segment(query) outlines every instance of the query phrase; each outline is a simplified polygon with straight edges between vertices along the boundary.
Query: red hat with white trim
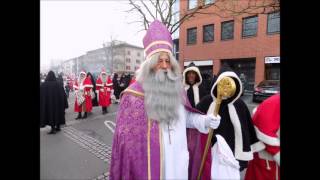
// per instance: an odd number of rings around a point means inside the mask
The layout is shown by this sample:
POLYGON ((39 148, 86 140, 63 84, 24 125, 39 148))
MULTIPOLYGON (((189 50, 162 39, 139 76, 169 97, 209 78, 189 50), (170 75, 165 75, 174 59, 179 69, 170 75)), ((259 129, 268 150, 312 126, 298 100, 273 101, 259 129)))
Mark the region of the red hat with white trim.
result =
POLYGON ((101 74, 106 74, 106 71, 104 67, 103 67, 101 71, 101 74))
POLYGON ((85 70, 81 70, 80 72, 80 76, 82 74, 86 75, 86 74, 85 70))

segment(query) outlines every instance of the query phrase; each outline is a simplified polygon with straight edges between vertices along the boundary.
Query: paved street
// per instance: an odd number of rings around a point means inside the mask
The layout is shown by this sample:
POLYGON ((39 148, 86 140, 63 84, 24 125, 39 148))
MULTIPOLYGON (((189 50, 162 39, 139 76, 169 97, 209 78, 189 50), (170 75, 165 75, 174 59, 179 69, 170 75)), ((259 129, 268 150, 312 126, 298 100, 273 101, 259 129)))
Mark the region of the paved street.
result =
MULTIPOLYGON (((66 111, 66 126, 64 126, 60 132, 54 135, 48 135, 47 133, 50 129, 50 127, 40 128, 40 144, 41 148, 40 153, 40 167, 41 179, 46 180, 50 180, 63 179, 67 180, 98 179, 108 179, 108 172, 110 160, 112 140, 112 137, 115 125, 115 118, 118 105, 114 103, 109 109, 109 114, 102 115, 100 107, 94 107, 92 114, 89 115, 87 119, 81 120, 75 120, 77 114, 73 112, 74 104, 74 98, 70 93, 69 102, 69 107, 66 111)), ((248 105, 250 113, 257 103, 251 103, 251 96, 245 94, 242 98, 248 105)))

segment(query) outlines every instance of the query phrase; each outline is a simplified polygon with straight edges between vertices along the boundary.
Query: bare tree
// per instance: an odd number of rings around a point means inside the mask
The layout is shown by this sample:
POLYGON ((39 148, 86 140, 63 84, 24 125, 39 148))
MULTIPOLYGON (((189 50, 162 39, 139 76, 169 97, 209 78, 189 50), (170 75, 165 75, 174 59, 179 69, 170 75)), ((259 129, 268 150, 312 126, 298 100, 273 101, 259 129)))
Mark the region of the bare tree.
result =
POLYGON ((109 67, 110 72, 112 75, 114 68, 114 55, 115 57, 114 51, 115 43, 116 39, 111 35, 108 43, 103 43, 103 47, 105 51, 106 60, 107 64, 106 67, 110 66, 109 67))
POLYGON ((183 9, 179 11, 174 11, 173 7, 176 1, 188 1, 186 0, 128 0, 132 8, 126 12, 133 13, 138 13, 141 19, 130 23, 139 23, 143 26, 143 30, 147 30, 150 23, 156 19, 160 20, 166 25, 169 30, 171 34, 178 30, 181 24, 198 14, 206 14, 215 15, 223 18, 234 17, 244 14, 265 14, 271 11, 276 11, 280 10, 280 0, 210 0, 212 1, 204 0, 197 0, 198 5, 194 8, 189 10, 187 9, 183 9), (180 16, 178 20, 173 21, 173 16, 179 13, 180 16))

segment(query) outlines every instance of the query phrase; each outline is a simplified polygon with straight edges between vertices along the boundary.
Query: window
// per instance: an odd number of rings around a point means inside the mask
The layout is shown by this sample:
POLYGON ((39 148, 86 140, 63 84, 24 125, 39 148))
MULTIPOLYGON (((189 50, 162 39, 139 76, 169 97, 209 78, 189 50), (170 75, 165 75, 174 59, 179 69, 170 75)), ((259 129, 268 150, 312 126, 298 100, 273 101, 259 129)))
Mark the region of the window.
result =
POLYGON ((140 64, 142 62, 140 60, 136 60, 136 63, 140 64))
POLYGON ((130 58, 126 58, 126 62, 130 63, 130 58))
POLYGON ((214 40, 214 25, 212 24, 208 25, 203 26, 203 42, 210 42, 214 40))
POLYGON ((280 12, 276 12, 268 14, 268 18, 267 31, 268 34, 276 33, 280 32, 280 12))
POLYGON ((226 40, 233 39, 234 29, 234 21, 232 20, 233 21, 229 21, 223 22, 221 24, 221 40, 226 40))
POLYGON ((189 10, 197 7, 197 0, 188 0, 188 8, 189 10))
POLYGON ((137 56, 140 57, 140 52, 137 52, 137 56))
POLYGON ((213 4, 215 1, 216 0, 204 0, 204 5, 213 4))
POLYGON ((127 55, 130 55, 131 54, 130 51, 127 51, 127 55))
POLYGON ((258 24, 258 16, 255 16, 251 17, 243 18, 242 31, 242 37, 245 37, 256 36, 257 32, 258 24))
POLYGON ((196 43, 197 35, 197 28, 189 28, 191 29, 187 29, 187 44, 194 44, 196 43))
POLYGON ((126 66, 126 70, 130 70, 131 69, 130 66, 126 66))

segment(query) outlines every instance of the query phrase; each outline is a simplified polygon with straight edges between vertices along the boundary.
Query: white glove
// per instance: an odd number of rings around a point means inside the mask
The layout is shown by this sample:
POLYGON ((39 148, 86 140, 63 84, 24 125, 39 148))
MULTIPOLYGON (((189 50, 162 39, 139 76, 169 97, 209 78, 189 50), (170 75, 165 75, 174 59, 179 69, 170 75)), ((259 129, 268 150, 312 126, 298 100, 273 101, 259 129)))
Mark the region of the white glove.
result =
POLYGON ((207 117, 205 121, 205 126, 208 127, 212 128, 213 129, 217 129, 219 127, 221 118, 218 114, 218 116, 215 116, 212 114, 208 115, 207 116, 207 117))
POLYGON ((104 89, 102 88, 99 90, 102 92, 104 92, 104 89))

